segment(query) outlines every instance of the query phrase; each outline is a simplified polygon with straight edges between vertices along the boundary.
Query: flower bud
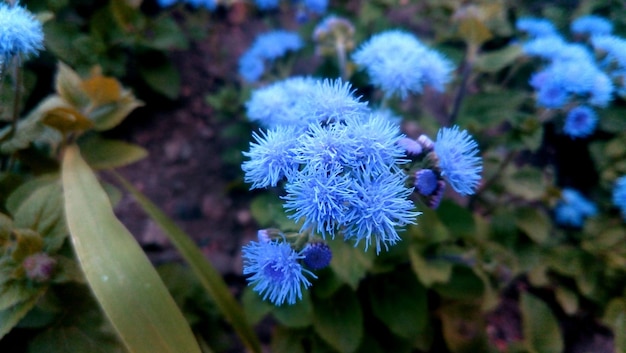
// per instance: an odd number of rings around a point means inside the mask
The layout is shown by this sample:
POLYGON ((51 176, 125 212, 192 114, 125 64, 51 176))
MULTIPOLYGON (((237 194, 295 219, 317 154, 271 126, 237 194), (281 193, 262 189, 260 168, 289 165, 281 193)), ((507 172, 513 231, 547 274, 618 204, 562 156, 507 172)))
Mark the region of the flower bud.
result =
POLYGON ((304 256, 303 260, 305 265, 309 268, 313 270, 318 270, 326 267, 330 264, 332 257, 332 253, 328 245, 324 242, 314 242, 307 245, 302 252, 304 256))
POLYGON ((28 278, 36 282, 45 282, 49 280, 55 268, 56 260, 51 257, 45 253, 36 253, 25 258, 22 264, 28 278))

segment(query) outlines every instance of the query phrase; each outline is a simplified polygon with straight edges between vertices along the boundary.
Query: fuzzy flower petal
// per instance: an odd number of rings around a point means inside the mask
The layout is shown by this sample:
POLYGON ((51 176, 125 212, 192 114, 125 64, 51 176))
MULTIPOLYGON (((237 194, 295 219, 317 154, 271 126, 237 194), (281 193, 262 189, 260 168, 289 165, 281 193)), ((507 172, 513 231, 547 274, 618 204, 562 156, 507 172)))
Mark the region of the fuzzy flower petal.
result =
POLYGON ((529 35, 533 37, 541 37, 559 35, 553 23, 549 20, 540 18, 525 17, 517 20, 516 23, 516 28, 520 31, 525 32, 529 35))
POLYGON ((482 160, 479 154, 478 146, 475 140, 464 130, 460 131, 458 125, 451 128, 443 128, 439 130, 435 144, 434 149, 438 159, 441 174, 456 191, 462 195, 473 195, 480 181, 482 169, 482 160))
POLYGON ((578 18, 572 22, 570 28, 572 33, 578 34, 595 35, 609 35, 613 29, 613 25, 610 21, 605 18, 599 16, 593 15, 586 15, 578 18))
POLYGON ((582 226, 586 218, 597 214, 597 207, 577 190, 569 188, 564 188, 562 191, 562 195, 561 199, 555 208, 555 220, 559 225, 574 227, 578 228, 582 226))
POLYGON ((317 278, 314 274, 303 268, 299 262, 303 255, 295 252, 288 243, 275 240, 267 242, 251 242, 243 247, 242 254, 244 262, 243 275, 252 275, 247 279, 254 291, 262 295, 264 300, 268 299, 276 305, 282 305, 283 303, 294 304, 297 299, 302 299, 302 287, 308 288, 311 284, 304 274, 317 278))
POLYGON ((11 6, 3 2, 0 5, 0 61, 7 61, 11 57, 19 54, 24 56, 35 55, 43 48, 43 41, 44 37, 43 33, 42 24, 37 20, 33 14, 20 5, 15 5, 11 6))

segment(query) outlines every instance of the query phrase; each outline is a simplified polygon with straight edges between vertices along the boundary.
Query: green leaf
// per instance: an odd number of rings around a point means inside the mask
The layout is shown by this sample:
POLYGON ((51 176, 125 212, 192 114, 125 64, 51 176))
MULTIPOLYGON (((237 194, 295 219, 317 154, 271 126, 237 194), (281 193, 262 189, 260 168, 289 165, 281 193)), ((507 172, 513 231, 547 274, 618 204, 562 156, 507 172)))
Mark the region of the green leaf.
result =
POLYGON ((261 352, 260 344, 256 335, 250 326, 242 309, 231 294, 226 284, 219 273, 207 259, 190 237, 157 207, 119 174, 111 172, 120 183, 136 200, 143 209, 161 228, 189 265, 203 287, 211 297, 221 312, 234 328, 239 337, 251 352, 261 352))
POLYGON ((355 247, 339 238, 327 241, 333 254, 330 267, 340 279, 354 289, 358 287, 360 281, 365 277, 367 270, 371 268, 373 263, 372 255, 374 250, 370 249, 366 252, 359 248, 355 247))
POLYGON ((453 267, 452 275, 449 281, 445 283, 436 283, 431 287, 441 295, 448 298, 463 300, 471 300, 481 298, 485 292, 485 288, 483 282, 469 267, 457 265, 453 267))
POLYGON ((515 215, 515 223, 526 235, 538 244, 544 244, 549 239, 551 227, 551 221, 547 214, 538 208, 524 207, 522 208, 518 208, 515 215))
POLYGON ((575 292, 571 291, 563 286, 558 286, 555 290, 555 294, 556 298, 564 312, 569 315, 574 315, 578 309, 579 305, 578 297, 575 292))
POLYGON ((301 331, 282 327, 278 326, 274 331, 273 336, 271 342, 271 352, 280 353, 304 353, 306 352, 302 344, 303 340, 307 336, 301 331))
POLYGON ((412 268, 422 284, 427 287, 431 287, 434 283, 445 283, 450 280, 452 273, 453 265, 451 262, 440 259, 427 260, 422 256, 420 247, 415 246, 411 246, 409 250, 409 255, 412 268))
POLYGON ((175 49, 180 49, 184 50, 188 48, 188 42, 184 32, 181 29, 173 18, 169 17, 160 17, 157 21, 153 21, 149 24, 146 35, 141 37, 141 44, 160 51, 163 51, 175 49))
POLYGON ((79 110, 85 107, 89 102, 89 98, 86 93, 82 89, 82 78, 73 70, 67 65, 60 61, 59 60, 57 73, 55 81, 55 87, 58 94, 67 102, 71 105, 79 109, 79 110))
POLYGON ((314 328, 321 338, 338 351, 342 353, 349 353, 353 352, 358 348, 363 337, 363 316, 359 302, 354 292, 347 287, 344 287, 328 300, 321 301, 316 303, 313 322, 314 328))
POLYGON ((255 325, 261 321, 261 319, 271 312, 274 306, 267 301, 263 300, 261 296, 257 293, 253 291, 251 287, 247 286, 244 290, 241 299, 244 311, 247 319, 250 324, 255 325))
POLYGON ((143 147, 122 141, 104 139, 97 135, 92 135, 88 138, 78 142, 84 158, 89 165, 95 169, 109 169, 121 167, 138 161, 146 157, 148 153, 143 147))
POLYGON ((42 287, 27 299, 21 302, 6 309, 0 311, 0 339, 6 335, 36 304, 40 296, 44 294, 46 290, 46 287, 42 287))
POLYGON ((440 220, 448 229, 454 238, 461 237, 473 237, 475 234, 475 225, 473 216, 471 212, 467 207, 463 207, 453 202, 447 200, 443 200, 437 210, 437 214, 440 220))
POLYGON ((529 201, 534 201, 540 199, 544 194, 547 186, 542 173, 539 169, 527 166, 525 166, 507 176, 504 183, 506 188, 512 195, 517 196, 529 201))
POLYGON ((563 340, 558 323, 551 310, 544 302, 532 295, 527 293, 522 293, 521 298, 520 308, 522 316, 522 324, 524 339, 526 347, 530 353, 559 353, 563 352, 564 346, 563 340))
POLYGON ((308 327, 312 322, 313 306, 310 294, 308 291, 304 291, 303 298, 292 305, 283 305, 279 307, 274 307, 272 311, 277 320, 283 325, 292 328, 308 327))
POLYGON ((278 227, 282 232, 299 231, 300 227, 294 221, 287 218, 281 201, 277 195, 268 192, 257 196, 250 202, 250 211, 252 216, 261 228, 278 227))
POLYGON ((171 63, 169 59, 159 52, 150 52, 150 53, 140 57, 139 74, 152 89, 168 98, 173 100, 178 97, 180 89, 180 76, 175 66, 171 63))
POLYGON ((486 352, 488 351, 484 319, 484 315, 480 310, 480 305, 474 302, 452 302, 443 305, 439 310, 440 314, 443 338, 449 350, 454 353, 463 353, 486 352))
POLYGON ((99 106, 89 113, 89 117, 94 123, 94 129, 97 131, 103 131, 111 129, 118 125, 135 109, 144 105, 143 102, 135 98, 131 91, 123 90, 119 100, 99 106))
POLYGON ((128 349, 132 352, 201 352, 189 326, 149 260, 134 238, 115 216, 105 192, 97 181, 96 177, 82 158, 77 146, 68 146, 65 151, 62 166, 62 178, 65 197, 65 209, 67 221, 75 251, 88 282, 100 305, 128 349))
POLYGON ((428 322, 428 318, 429 314, 426 290, 417 280, 413 273, 409 271, 394 272, 374 277, 369 284, 370 301, 372 310, 375 316, 381 320, 389 329, 393 333, 403 338, 412 339, 418 336, 424 329, 428 322))
POLYGON ((48 175, 28 182, 19 187, 9 198, 7 206, 14 216, 14 223, 16 228, 28 228, 37 232, 43 237, 44 243, 44 251, 51 253, 57 251, 62 245, 67 235, 67 229, 63 212, 63 197, 60 183, 57 176, 53 175, 48 175))
POLYGON ((6 283, 0 287, 0 311, 5 310, 18 304, 27 301, 39 292, 42 288, 37 288, 30 286, 24 281, 17 281, 13 280, 6 283))
POLYGON ((501 49, 478 55, 476 60, 474 63, 474 68, 479 71, 487 73, 495 73, 514 63, 523 53, 521 45, 509 45, 501 49))

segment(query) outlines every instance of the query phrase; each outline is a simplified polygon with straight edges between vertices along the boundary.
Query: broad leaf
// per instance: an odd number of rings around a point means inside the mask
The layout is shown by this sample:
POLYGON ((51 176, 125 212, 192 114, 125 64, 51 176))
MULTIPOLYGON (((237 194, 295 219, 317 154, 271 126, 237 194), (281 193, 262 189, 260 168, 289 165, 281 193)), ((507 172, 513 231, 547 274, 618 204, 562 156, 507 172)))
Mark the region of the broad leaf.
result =
POLYGON ((97 181, 96 177, 82 158, 77 146, 69 146, 65 151, 62 167, 62 177, 65 196, 65 208, 68 226, 75 251, 88 282, 100 305, 130 352, 201 352, 188 324, 145 254, 134 238, 115 216, 105 192, 97 181))
POLYGON ((148 153, 145 149, 140 146, 121 141, 104 139, 96 135, 93 135, 88 138, 79 142, 82 154, 87 163, 94 169, 109 169, 121 167, 138 161, 146 157, 148 153))
POLYGON ((347 287, 343 287, 332 298, 316 303, 313 322, 315 330, 325 341, 338 351, 342 353, 349 353, 353 352, 358 348, 363 337, 363 316, 359 302, 354 292, 347 287))
POLYGON ((548 306, 544 302, 532 295, 524 292, 521 296, 520 310, 521 308, 523 332, 526 347, 530 353, 562 353, 564 348, 563 340, 558 323, 548 306))
POLYGON ((6 309, 0 311, 0 339, 10 331, 29 311, 33 308, 40 296, 44 294, 46 290, 46 287, 41 287, 27 299, 12 306, 6 309))

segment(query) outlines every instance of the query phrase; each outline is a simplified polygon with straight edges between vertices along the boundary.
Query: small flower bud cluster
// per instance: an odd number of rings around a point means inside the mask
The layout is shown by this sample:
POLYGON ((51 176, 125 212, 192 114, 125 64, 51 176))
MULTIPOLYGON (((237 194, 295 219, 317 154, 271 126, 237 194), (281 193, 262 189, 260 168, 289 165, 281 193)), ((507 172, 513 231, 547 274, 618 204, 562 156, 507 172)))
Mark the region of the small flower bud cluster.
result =
POLYGON ((351 22, 347 19, 331 15, 318 24, 315 28, 313 34, 313 39, 316 44, 316 51, 317 55, 328 56, 333 56, 337 55, 337 50, 340 49, 346 52, 352 51, 354 49, 355 45, 354 39, 355 29, 351 22))
POLYGON ((49 281, 55 269, 56 265, 56 260, 45 253, 37 253, 27 257, 23 260, 22 265, 26 273, 27 278, 35 282, 44 282, 49 281))

